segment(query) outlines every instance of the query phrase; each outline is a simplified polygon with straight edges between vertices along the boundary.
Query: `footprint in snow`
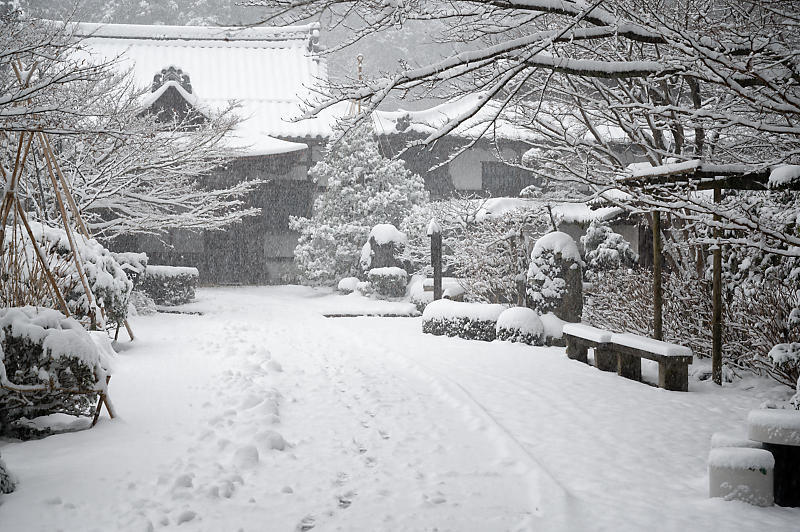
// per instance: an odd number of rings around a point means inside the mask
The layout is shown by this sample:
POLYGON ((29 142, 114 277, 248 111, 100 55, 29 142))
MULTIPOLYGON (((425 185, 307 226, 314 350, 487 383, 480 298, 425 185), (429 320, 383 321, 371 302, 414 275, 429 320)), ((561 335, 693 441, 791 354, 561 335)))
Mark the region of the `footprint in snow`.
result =
POLYGON ((310 515, 303 518, 297 526, 296 529, 297 532, 305 532, 314 528, 315 524, 315 518, 310 515))
POLYGON ((353 490, 346 493, 337 497, 337 502, 340 509, 346 509, 350 507, 356 494, 353 490))

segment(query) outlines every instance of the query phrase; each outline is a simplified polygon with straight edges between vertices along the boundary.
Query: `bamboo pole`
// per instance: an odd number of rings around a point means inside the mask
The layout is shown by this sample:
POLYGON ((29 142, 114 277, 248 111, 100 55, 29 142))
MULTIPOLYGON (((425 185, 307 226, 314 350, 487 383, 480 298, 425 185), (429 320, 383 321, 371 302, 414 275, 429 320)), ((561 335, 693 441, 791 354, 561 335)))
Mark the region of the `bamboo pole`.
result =
MULTIPOLYGON (((722 289, 721 272, 722 266, 721 246, 719 242, 721 235, 721 231, 718 226, 714 226, 714 236, 716 240, 713 252, 712 317, 712 378, 714 383, 718 385, 722 385, 722 289)), ((713 199, 715 204, 719 203, 721 199, 721 188, 715 187, 713 199)), ((720 222, 720 216, 715 213, 714 218, 714 222, 720 222)))
POLYGON ((70 189, 66 180, 55 157, 48 137, 42 133, 39 133, 43 142, 58 176, 68 203, 75 219, 76 224, 81 232, 87 239, 91 237, 72 195, 70 189))
POLYGON ((652 216, 653 222, 652 226, 653 232, 653 300, 654 312, 653 316, 654 322, 654 326, 653 337, 658 340, 663 340, 663 306, 662 273, 661 238, 660 230, 661 222, 659 211, 654 211, 652 216))
POLYGON ((18 201, 15 201, 16 208, 30 238, 42 266, 45 272, 52 289, 61 309, 65 316, 69 317, 70 315, 68 308, 52 273, 43 252, 40 247, 27 220, 25 213, 18 201))
MULTIPOLYGON (((81 258, 70 227, 67 213, 62 200, 55 174, 52 167, 50 158, 53 154, 49 154, 45 158, 54 193, 64 227, 73 255, 73 260, 76 266, 77 272, 87 298, 87 302, 89 306, 89 314, 93 327, 95 323, 94 312, 92 308, 94 304, 94 299, 83 268, 81 258)), ((45 153, 47 153, 46 146, 45 153)))

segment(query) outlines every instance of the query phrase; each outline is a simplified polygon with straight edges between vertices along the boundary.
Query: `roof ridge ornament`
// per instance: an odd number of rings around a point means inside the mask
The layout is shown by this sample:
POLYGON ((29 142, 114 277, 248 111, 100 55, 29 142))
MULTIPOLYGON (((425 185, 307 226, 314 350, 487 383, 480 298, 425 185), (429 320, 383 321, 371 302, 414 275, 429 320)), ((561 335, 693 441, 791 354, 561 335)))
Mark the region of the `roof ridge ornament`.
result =
POLYGON ((185 91, 192 95, 192 88, 189 75, 176 66, 170 65, 154 75, 153 81, 151 87, 151 92, 154 92, 166 83, 170 81, 176 81, 185 91))

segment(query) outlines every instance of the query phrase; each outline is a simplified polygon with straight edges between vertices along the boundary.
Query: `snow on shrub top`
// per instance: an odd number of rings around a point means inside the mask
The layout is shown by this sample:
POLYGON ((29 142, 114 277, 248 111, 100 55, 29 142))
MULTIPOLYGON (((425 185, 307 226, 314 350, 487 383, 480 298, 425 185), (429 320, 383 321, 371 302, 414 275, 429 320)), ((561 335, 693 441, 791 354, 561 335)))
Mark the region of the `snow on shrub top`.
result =
POLYGON ((357 277, 347 277, 340 280, 337 286, 337 290, 344 292, 353 292, 356 288, 360 281, 357 277))
POLYGON ((452 319, 465 318, 476 321, 496 321, 500 315, 506 308, 504 305, 496 304, 467 303, 444 299, 434 301, 427 305, 423 313, 423 320, 440 319, 452 319))
POLYGON ((541 335, 544 331, 544 326, 538 314, 532 309, 525 307, 513 307, 507 309, 500 314, 497 320, 497 329, 515 330, 536 336, 541 335))
MULTIPOLYGON (((45 354, 55 359, 62 357, 75 357, 94 370, 96 375, 105 375, 110 365, 108 357, 98 349, 92 338, 75 319, 66 317, 57 310, 27 306, 0 309, 0 344, 4 341, 9 331, 14 338, 25 338, 36 344, 41 344, 45 354)), ((0 346, 0 382, 6 384, 10 383, 3 364, 5 356, 0 346)))
POLYGON ((531 256, 532 259, 540 256, 547 250, 551 251, 555 254, 561 254, 563 259, 570 260, 580 263, 581 259, 577 245, 571 236, 563 232, 556 231, 547 234, 538 239, 535 244, 531 256))
POLYGON ((770 188, 777 188, 783 186, 787 186, 796 181, 800 181, 800 165, 778 165, 770 173, 768 184, 770 188))
POLYGON ((149 265, 145 268, 148 275, 152 275, 164 277, 177 277, 182 275, 186 275, 194 277, 198 277, 199 273, 198 269, 194 267, 179 267, 160 265, 149 265))
POLYGON ((368 276, 381 276, 400 277, 407 278, 407 273, 404 269, 397 267, 383 267, 379 268, 374 268, 368 271, 368 276))
POLYGON ((800 343, 796 342, 791 343, 777 344, 771 349, 768 356, 772 359, 773 364, 777 365, 788 364, 800 364, 800 343))
POLYGON ((382 245, 390 243, 399 243, 405 245, 407 242, 407 236, 393 225, 388 223, 376 224, 371 230, 369 236, 368 241, 373 238, 377 244, 382 245))
MULTIPOLYGON (((127 299, 132 287, 132 283, 112 253, 94 239, 88 239, 78 234, 73 234, 74 240, 90 288, 98 303, 104 306, 110 319, 117 321, 124 318, 127 310, 127 299)), ((52 249, 64 257, 72 251, 66 232, 62 229, 31 221, 30 227, 38 242, 45 250, 52 249)), ((88 315, 90 310, 87 297, 80 282, 74 264, 71 260, 64 276, 73 280, 73 293, 65 294, 70 311, 79 315, 88 315)), ((99 312, 96 318, 100 319, 99 312)))

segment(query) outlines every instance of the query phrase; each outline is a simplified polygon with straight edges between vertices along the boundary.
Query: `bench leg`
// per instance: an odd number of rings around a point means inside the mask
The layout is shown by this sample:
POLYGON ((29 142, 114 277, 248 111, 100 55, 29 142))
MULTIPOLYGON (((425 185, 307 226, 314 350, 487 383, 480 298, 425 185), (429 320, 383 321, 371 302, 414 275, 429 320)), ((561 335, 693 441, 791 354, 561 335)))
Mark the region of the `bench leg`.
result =
POLYGON ((569 359, 577 360, 584 363, 588 363, 588 348, 584 345, 582 345, 576 342, 571 340, 567 340, 567 345, 566 352, 569 359))
POLYGON ((620 376, 637 381, 641 381, 641 360, 639 357, 621 352, 617 354, 617 372, 620 376))
POLYGON ((597 369, 604 371, 617 371, 617 355, 614 351, 607 347, 601 347, 599 346, 594 349, 595 362, 597 369))
POLYGON ((662 388, 673 391, 688 391, 688 364, 666 360, 661 360, 659 363, 659 380, 658 385, 662 388))

